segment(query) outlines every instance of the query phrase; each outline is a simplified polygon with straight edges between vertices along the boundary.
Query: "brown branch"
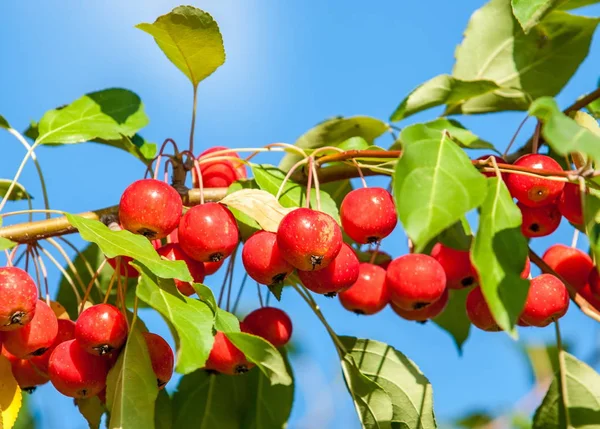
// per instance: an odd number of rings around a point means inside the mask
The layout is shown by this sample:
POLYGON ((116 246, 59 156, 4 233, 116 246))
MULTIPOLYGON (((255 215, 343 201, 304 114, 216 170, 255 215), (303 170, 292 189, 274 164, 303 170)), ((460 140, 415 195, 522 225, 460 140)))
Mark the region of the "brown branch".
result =
POLYGON ((316 159, 316 165, 319 166, 331 162, 336 162, 343 161, 351 159, 370 158, 391 158, 389 159, 399 158, 402 152, 398 150, 393 151, 371 150, 350 150, 348 151, 342 152, 335 154, 323 156, 316 159))

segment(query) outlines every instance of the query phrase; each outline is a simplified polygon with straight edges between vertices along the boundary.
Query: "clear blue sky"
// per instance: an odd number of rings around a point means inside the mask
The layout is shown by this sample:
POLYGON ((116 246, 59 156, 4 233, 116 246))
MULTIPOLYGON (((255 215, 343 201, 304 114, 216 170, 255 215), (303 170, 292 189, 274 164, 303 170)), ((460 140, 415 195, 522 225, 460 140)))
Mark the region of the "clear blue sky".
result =
MULTIPOLYGON (((223 34, 227 56, 226 64, 200 86, 196 142, 198 150, 212 146, 257 147, 276 141, 292 142, 314 124, 330 116, 364 114, 386 119, 403 97, 418 84, 438 74, 451 72, 454 52, 471 13, 483 4, 481 0, 404 2, 314 1, 299 2, 208 0, 193 3, 214 15, 223 34)), ((155 142, 171 137, 184 143, 188 135, 191 105, 191 85, 185 77, 166 60, 150 36, 134 28, 134 24, 152 21, 179 3, 168 0, 105 0, 101 2, 0 2, 0 83, 0 111, 16 129, 25 129, 30 120, 38 120, 46 110, 71 101, 88 92, 116 86, 130 89, 140 94, 151 122, 142 135, 155 142)), ((401 320, 388 309, 373 317, 359 317, 342 309, 336 300, 318 299, 337 333, 372 338, 391 344, 416 362, 433 384, 435 409, 440 422, 474 409, 503 411, 531 389, 527 368, 516 344, 504 334, 487 334, 474 329, 460 357, 449 335, 432 324, 422 326, 401 320)), ((303 351, 293 362, 297 377, 296 400, 289 428, 330 427, 358 427, 354 409, 342 381, 335 352, 322 326, 294 293, 286 290, 281 306, 293 316, 295 340, 303 351)), ((52 207, 74 213, 115 204, 126 186, 144 174, 140 163, 124 152, 91 144, 37 150, 48 181, 52 207)), ((31 396, 41 427, 85 428, 70 399, 59 395, 48 384, 31 396)), ((466 126, 503 149, 525 114, 507 113, 461 119, 466 126)), ((597 342, 597 326, 572 306, 563 323, 564 338, 575 345, 573 352, 582 359, 588 358, 597 342)), ((563 106, 595 87, 598 77, 600 46, 595 36, 590 56, 558 99, 563 106)), ((11 178, 24 153, 21 146, 6 133, 0 133, 0 177, 11 178)), ((534 247, 540 252, 554 242, 570 243, 571 231, 565 221, 552 237, 535 240, 534 247)), ((406 252, 405 237, 399 229, 383 243, 383 249, 397 256, 406 252)), ((522 342, 540 343, 553 340, 553 328, 521 331, 522 342)), ((26 170, 22 180, 41 206, 41 194, 32 164, 26 170)), ((155 332, 168 336, 167 329, 156 316, 144 313, 143 317, 155 332)), ((244 296, 242 307, 246 312, 259 305, 252 288, 244 296)), ((417 115, 412 121, 431 119, 438 111, 417 115)), ((58 283, 58 271, 51 268, 52 288, 58 283)), ((206 281, 213 286, 221 285, 219 275, 206 281)), ((392 143, 388 135, 378 142, 384 147, 392 143)), ((586 13, 600 15, 600 8, 587 8, 586 13)), ((521 141, 532 131, 525 128, 521 141)), ((263 157, 263 161, 277 162, 275 158, 263 157)), ((17 210, 24 205, 11 204, 17 210)))

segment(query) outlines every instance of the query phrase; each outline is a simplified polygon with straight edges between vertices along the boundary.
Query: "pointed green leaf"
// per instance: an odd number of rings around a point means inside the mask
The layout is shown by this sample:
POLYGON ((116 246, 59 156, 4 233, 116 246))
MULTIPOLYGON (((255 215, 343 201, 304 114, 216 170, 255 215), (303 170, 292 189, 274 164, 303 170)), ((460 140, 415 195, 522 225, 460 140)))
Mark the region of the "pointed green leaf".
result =
POLYGON ((460 354, 462 354, 462 347, 469 335, 471 323, 465 311, 466 305, 466 298, 471 289, 463 289, 461 290, 450 290, 448 304, 442 313, 433 319, 433 322, 449 333, 452 337, 460 354))
POLYGON ((526 33, 541 21, 543 17, 564 0, 511 0, 511 3, 514 15, 516 17, 524 31, 526 33))
POLYGON ((155 405, 155 422, 154 429, 173 429, 173 406, 171 398, 165 389, 161 389, 158 394, 158 396, 155 405))
POLYGON ((461 80, 449 75, 438 75, 417 87, 402 101, 391 116, 391 121, 399 121, 411 115, 430 108, 442 105, 454 106, 463 103, 469 99, 493 92, 499 89, 499 85, 490 80, 472 79, 474 80, 461 80))
POLYGON ((451 139, 460 146, 464 148, 475 149, 486 149, 495 150, 492 144, 481 139, 469 130, 465 128, 457 121, 450 119, 440 118, 430 122, 419 124, 415 124, 405 127, 400 134, 400 138, 401 142, 405 143, 431 139, 441 139, 445 131, 451 139))
MULTIPOLYGON (((428 380, 414 363, 401 353, 385 343, 367 339, 359 339, 352 337, 339 337, 358 367, 360 372, 382 388, 392 401, 393 411, 392 422, 399 423, 399 427, 429 429, 436 427, 433 409, 432 387, 428 380)), ((372 425, 366 427, 387 427, 384 425, 372 425)), ((376 420, 381 424, 387 420, 376 420)), ((383 401, 380 405, 386 405, 383 401)), ((384 412, 388 412, 387 407, 384 412)))
MULTIPOLYGON (((29 199, 27 198, 33 199, 33 197, 25 190, 24 186, 17 182, 13 188, 8 198, 9 201, 15 201, 29 199)), ((0 199, 4 198, 7 194, 13 180, 5 179, 0 179, 0 199)))
POLYGON ((5 238, 1 237, 0 238, 0 251, 10 249, 17 245, 17 243, 5 238))
POLYGON ((173 278, 185 281, 193 281, 186 264, 182 261, 170 261, 162 259, 158 254, 150 242, 144 237, 125 230, 119 231, 113 231, 106 226, 102 222, 67 213, 66 215, 69 221, 79 232, 82 238, 86 241, 96 243, 107 257, 110 258, 117 256, 128 256, 143 264, 153 273, 163 278, 173 278))
MULTIPOLYGON (((328 146, 337 146, 352 137, 361 137, 371 144, 388 129, 388 125, 384 122, 378 119, 367 116, 342 117, 340 116, 323 121, 305 133, 295 142, 295 146, 305 149, 315 149, 328 146)), ((278 167, 286 172, 303 157, 294 153, 287 153, 282 159, 278 167)))
POLYGON ((473 238, 470 227, 465 217, 462 218, 462 219, 443 231, 437 238, 439 242, 448 247, 455 249, 467 251, 470 249, 473 238))
POLYGON ((95 396, 90 398, 78 398, 74 400, 75 404, 78 408, 80 412, 87 422, 90 429, 99 429, 102 416, 105 412, 105 409, 98 396, 95 396))
POLYGON ((11 127, 6 119, 1 115, 0 116, 0 128, 8 129, 12 128, 11 127))
POLYGON ((599 0, 566 0, 561 3, 558 7, 558 9, 567 10, 575 9, 590 5, 595 4, 600 2, 599 0))
POLYGON ((521 232, 520 228, 522 220, 521 213, 508 191, 504 182, 496 177, 487 179, 489 189, 486 198, 481 208, 478 230, 474 240, 471 252, 471 259, 478 273, 481 287, 484 296, 494 318, 501 328, 516 337, 515 325, 526 299, 529 287, 529 282, 520 276, 524 268, 528 252, 527 241, 521 232))
POLYGON ((161 314, 175 330, 180 343, 177 355, 176 371, 183 374, 187 374, 199 368, 203 367, 208 357, 214 341, 213 335, 214 315, 209 306, 204 302, 184 296, 178 291, 172 280, 158 278, 144 267, 140 267, 141 271, 141 278, 137 288, 137 296, 161 314))
POLYGON ((154 426, 154 417, 155 403, 158 393, 158 388, 155 374, 153 370, 146 342, 139 327, 135 321, 131 326, 126 344, 115 365, 109 372, 107 379, 107 389, 106 393, 107 407, 110 413, 109 429, 118 428, 150 428, 154 426))
POLYGON ((216 300, 212 291, 208 286, 198 283, 194 283, 193 286, 198 296, 202 302, 206 303, 213 313, 214 317, 215 329, 224 332, 240 332, 240 324, 238 318, 234 315, 218 307, 216 300))
POLYGON ((473 166, 466 153, 444 135, 438 140, 422 140, 405 145, 403 153, 396 166, 394 177, 394 192, 399 219, 419 252, 436 236, 459 220, 462 216, 482 203, 486 193, 486 179, 473 166))
POLYGON ((339 148, 345 151, 354 150, 365 150, 369 148, 370 144, 364 138, 360 136, 355 136, 357 137, 352 137, 344 141, 338 145, 338 149, 339 148))
POLYGON ((557 373, 542 403, 534 415, 533 429, 561 429, 567 427, 565 410, 569 416, 570 428, 592 428, 597 427, 600 420, 600 375, 586 364, 567 353, 563 353, 565 361, 566 372, 565 376, 566 382, 566 398, 562 393, 557 373))
POLYGON ((504 89, 474 98, 451 110, 456 113, 481 113, 505 110, 526 110, 531 99, 535 99, 547 95, 554 96, 564 87, 587 55, 594 30, 598 23, 598 19, 576 16, 560 11, 551 12, 525 35, 513 13, 511 2, 504 0, 491 0, 472 15, 466 30, 464 40, 456 51, 456 61, 452 76, 462 80, 491 80, 504 89))
POLYGON ((143 105, 139 97, 133 92, 118 88, 113 88, 87 94, 66 106, 46 112, 38 124, 38 135, 36 139, 36 144, 78 143, 98 138, 109 140, 119 140, 124 136, 132 136, 139 130, 148 124, 148 119, 144 111, 143 105))
POLYGON ((153 24, 144 23, 135 26, 153 36, 157 44, 173 64, 187 76, 194 86, 210 75, 225 62, 225 52, 222 37, 218 25, 211 15, 200 9, 190 6, 180 6, 175 8, 169 13, 158 17, 153 24))

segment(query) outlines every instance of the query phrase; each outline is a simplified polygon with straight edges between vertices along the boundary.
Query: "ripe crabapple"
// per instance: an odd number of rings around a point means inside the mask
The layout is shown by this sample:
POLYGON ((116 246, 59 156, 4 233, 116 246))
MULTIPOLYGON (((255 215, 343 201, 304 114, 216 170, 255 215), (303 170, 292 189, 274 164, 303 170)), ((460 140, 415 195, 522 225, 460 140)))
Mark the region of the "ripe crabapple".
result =
POLYGON ((206 203, 190 208, 181 219, 178 233, 179 243, 183 251, 193 259, 202 262, 218 262, 230 255, 239 243, 239 232, 236 221, 232 213, 224 205, 217 203, 206 203))
POLYGON ((255 365, 247 361, 243 352, 233 345, 223 332, 217 331, 214 339, 214 343, 205 365, 205 369, 225 374, 232 375, 242 374, 247 372, 255 365))
POLYGON ((519 202, 517 205, 521 211, 522 215, 522 220, 521 231, 524 236, 530 238, 546 236, 554 232, 558 227, 562 218, 557 206, 552 204, 539 207, 528 207, 519 202))
POLYGON ((56 389, 65 396, 76 398, 87 398, 95 396, 105 388, 106 384, 106 379, 109 368, 105 359, 101 357, 86 352, 77 342, 77 340, 69 340, 58 345, 51 355, 49 362, 49 374, 51 382, 56 389))
POLYGON ((494 332, 501 331, 501 330, 490 311, 489 307, 482 292, 481 287, 477 286, 471 290, 467 296, 466 305, 466 309, 467 315, 472 324, 478 328, 485 331, 494 332))
POLYGON ((567 220, 576 225, 581 225, 584 223, 582 202, 579 185, 571 183, 567 183, 564 188, 558 200, 558 208, 560 212, 567 220))
POLYGON ((441 297, 428 306, 415 310, 405 310, 391 303, 390 306, 394 312, 404 319, 412 321, 423 322, 434 318, 443 312, 448 302, 449 296, 448 288, 445 290, 441 297))
MULTIPOLYGON (((205 162, 201 163, 200 167, 202 178, 202 185, 207 188, 222 187, 228 187, 237 180, 246 178, 247 176, 245 165, 241 162, 226 159, 205 162)), ((198 160, 210 154, 218 151, 227 150, 228 148, 220 146, 216 146, 206 150, 199 155, 198 160)), ((200 186, 195 167, 192 171, 192 181, 195 188, 200 186)), ((233 152, 221 155, 216 155, 216 157, 222 156, 239 158, 238 153, 233 152)))
POLYGON ((283 257, 277 244, 277 236, 275 233, 266 231, 258 231, 249 238, 244 245, 242 252, 242 260, 245 270, 252 279, 259 283, 267 285, 272 285, 281 284, 283 281, 294 269, 283 257))
POLYGON ((333 218, 326 213, 306 208, 298 208, 285 215, 281 221, 277 233, 277 243, 284 258, 294 267, 303 271, 315 271, 323 269, 329 265, 341 250, 343 239, 341 229, 333 218))
POLYGON ((173 375, 174 361, 174 355, 172 350, 168 343, 160 336, 154 333, 144 332, 143 335, 147 345, 152 367, 157 379, 157 384, 160 390, 166 385, 173 375))
POLYGON ((298 270, 298 274, 299 278, 306 288, 316 293, 334 296, 339 292, 348 288, 357 281, 359 274, 359 262, 357 256, 349 245, 342 243, 341 249, 335 258, 325 268, 314 271, 304 271, 298 270))
POLYGON ((472 264, 471 264, 469 251, 463 251, 446 246, 441 243, 437 243, 433 248, 430 255, 439 262, 443 269, 446 275, 447 286, 452 289, 459 289, 471 286, 477 284, 477 274, 472 264))
POLYGON ((225 259, 221 259, 220 261, 214 262, 208 261, 210 262, 203 262, 206 277, 207 276, 212 275, 218 271, 224 263, 225 259))
POLYGON ((547 249, 542 258, 548 265, 551 268, 577 290, 583 288, 588 281, 590 274, 594 268, 593 262, 590 256, 581 250, 560 244, 555 244, 547 249))
POLYGON ((598 299, 600 299, 600 276, 597 267, 593 267, 589 274, 588 278, 588 282, 585 286, 589 289, 590 293, 598 299))
POLYGON ((276 347, 281 347, 287 344, 291 337, 293 328, 291 320, 285 312, 277 308, 271 307, 263 307, 253 311, 246 316, 243 321, 243 331, 260 337, 268 341, 276 347))
POLYGON ((166 183, 153 179, 143 179, 130 184, 122 195, 119 206, 119 219, 123 228, 135 233, 143 235, 150 239, 157 239, 164 238, 176 228, 181 217, 183 206, 179 193, 172 187, 166 183))
POLYGON ((30 322, 19 330, 5 331, 3 334, 3 345, 7 351, 19 358, 26 359, 36 356, 40 356, 52 345, 56 338, 58 331, 58 320, 54 312, 44 301, 38 300, 36 307, 35 314, 30 322))
POLYGON ((28 360, 43 374, 48 374, 49 359, 54 349, 63 342, 71 340, 75 338, 75 322, 67 319, 58 319, 58 332, 54 341, 48 350, 41 355, 32 357, 28 360))
POLYGON ((369 263, 361 263, 359 266, 359 272, 358 279, 347 289, 339 293, 339 300, 344 308, 357 314, 371 315, 380 312, 389 302, 389 297, 386 282, 386 271, 379 266, 369 263))
POLYGON ((42 385, 48 382, 49 378, 35 367, 30 360, 20 359, 9 353, 6 349, 2 349, 2 355, 8 359, 11 365, 12 373, 20 388, 25 391, 32 393, 38 385, 42 385))
POLYGON ((121 312, 114 306, 110 304, 98 304, 90 307, 82 312, 77 320, 75 330, 75 338, 80 346, 88 353, 100 356, 106 355, 114 350, 118 350, 122 347, 126 340, 128 332, 127 321, 121 312))
POLYGON ((407 310, 416 310, 429 305, 440 298, 446 288, 446 276, 442 266, 433 257, 422 254, 408 254, 393 260, 388 267, 387 272, 386 279, 391 301, 398 307, 407 310))
POLYGON ((530 326, 544 327, 563 316, 567 311, 569 304, 569 294, 564 284, 555 276, 548 274, 543 274, 530 280, 530 286, 526 301, 520 317, 521 321, 530 326))
MULTIPOLYGON (((600 311, 600 294, 598 294, 598 290, 597 285, 594 293, 591 288, 591 284, 587 283, 583 288, 578 291, 578 294, 584 298, 589 304, 597 310, 600 311)), ((595 267, 593 271, 597 270, 595 267)), ((593 272, 589 275, 592 276, 593 272)))
MULTIPOLYGON (((554 203, 563 190, 565 183, 560 181, 556 181, 543 178, 513 173, 509 173, 506 180, 506 184, 511 195, 524 205, 530 207, 540 207, 545 205, 554 203)), ((514 166, 526 167, 536 170, 542 170, 556 172, 562 172, 563 170, 559 163, 550 157, 545 155, 535 154, 528 154, 521 157, 514 162, 514 166)))
POLYGON ((344 198, 340 207, 340 215, 342 226, 347 235, 359 244, 375 243, 388 236, 393 230, 397 223, 397 215, 394 201, 391 195, 386 189, 378 187, 371 188, 362 188, 356 189, 348 193, 344 198))
MULTIPOLYGON (((496 159, 495 160, 498 165, 499 164, 506 164, 507 162, 502 158, 498 156, 494 155, 484 155, 480 157, 475 160, 486 160, 490 158, 496 159)), ((486 172, 482 171, 481 173, 487 177, 496 177, 496 173, 494 172, 486 172)), ((506 173, 501 173, 501 177, 506 183, 506 181, 508 174, 506 173)), ((491 162, 488 166, 492 166, 491 162)))
MULTIPOLYGON (((170 243, 161 247, 157 250, 158 254, 169 260, 174 261, 178 260, 185 262, 192 277, 194 283, 202 283, 205 277, 204 264, 191 258, 183 251, 178 243, 170 243)), ((186 282, 178 279, 174 280, 176 286, 181 293, 187 296, 191 296, 196 292, 190 282, 186 282)))
POLYGON ((29 323, 34 315, 38 298, 38 290, 36 285, 31 277, 28 273, 21 269, 16 267, 0 267, 0 331, 8 331, 18 329, 29 323))

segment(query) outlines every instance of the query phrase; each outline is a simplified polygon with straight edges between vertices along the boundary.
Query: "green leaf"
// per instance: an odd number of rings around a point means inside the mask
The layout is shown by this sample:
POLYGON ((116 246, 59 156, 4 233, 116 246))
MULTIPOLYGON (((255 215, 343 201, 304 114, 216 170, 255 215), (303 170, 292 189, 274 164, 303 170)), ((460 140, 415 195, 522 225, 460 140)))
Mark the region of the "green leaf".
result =
POLYGON ((208 286, 198 283, 194 283, 193 286, 197 294, 201 301, 208 305, 213 313, 214 317, 215 328, 220 331, 225 332, 240 332, 240 324, 238 318, 234 315, 218 307, 216 300, 212 291, 208 286))
POLYGON ((5 238, 1 237, 0 238, 0 251, 10 249, 17 245, 17 243, 5 238))
POLYGON ((152 35, 160 48, 174 65, 188 77, 194 86, 209 76, 225 62, 225 52, 222 37, 218 25, 211 15, 200 9, 190 6, 180 6, 175 8, 169 13, 158 17, 153 24, 146 23, 138 24, 136 27, 152 35))
POLYGON ((102 416, 105 412, 105 409, 98 396, 96 396, 89 398, 78 398, 74 400, 75 404, 78 408, 80 412, 87 422, 90 429, 99 429, 101 421, 102 416))
POLYGON ((511 0, 511 3, 514 15, 519 22, 524 32, 528 33, 530 29, 539 23, 543 17, 564 0, 511 0))
POLYGON ((280 384, 288 386, 292 384, 292 379, 287 370, 281 354, 274 346, 267 341, 257 336, 241 332, 225 332, 228 339, 239 349, 244 353, 247 359, 257 365, 269 380, 272 385, 280 384))
POLYGON ((600 136, 587 128, 580 125, 577 122, 561 112, 555 100, 549 97, 545 97, 537 100, 531 105, 530 114, 537 117, 543 122, 542 130, 542 135, 549 146, 556 152, 561 155, 566 155, 573 152, 581 152, 589 156, 596 161, 600 161, 600 136))
POLYGON ((594 4, 599 3, 599 0, 566 0, 561 3, 558 7, 558 9, 567 10, 575 9, 594 4))
POLYGON ((422 140, 435 139, 441 139, 445 131, 455 143, 464 148, 475 149, 486 149, 495 150, 494 146, 490 143, 481 139, 469 130, 465 128, 457 121, 450 119, 440 118, 430 122, 419 124, 415 124, 405 127, 400 134, 400 140, 403 144, 422 140))
POLYGON ((86 241, 96 243, 107 257, 110 258, 117 256, 128 256, 141 263, 149 269, 154 274, 163 278, 170 278, 179 279, 183 281, 193 281, 186 264, 182 261, 170 261, 162 259, 158 254, 148 239, 140 235, 137 235, 125 230, 117 231, 113 231, 106 226, 102 222, 67 213, 66 216, 71 224, 78 230, 82 238, 86 241))
POLYGON ((480 205, 484 201, 486 190, 486 179, 474 167, 464 151, 444 135, 438 140, 422 140, 405 145, 403 153, 396 166, 394 177, 394 192, 399 219, 419 252, 436 236, 462 218, 464 214, 480 205))
POLYGON ((126 344, 115 365, 109 372, 107 379, 107 389, 106 393, 107 407, 110 413, 109 429, 116 428, 150 428, 154 426, 154 419, 155 403, 158 393, 158 388, 155 374, 153 370, 146 342, 135 320, 131 326, 126 344))
POLYGON ((229 194, 222 199, 220 203, 228 207, 232 207, 248 216, 259 224, 262 230, 273 232, 277 232, 280 223, 284 216, 293 210, 282 206, 275 196, 265 190, 255 189, 243 189, 236 192, 229 194))
POLYGON ((503 89, 498 91, 471 99, 462 104, 451 109, 453 113, 481 113, 505 110, 526 110, 531 99, 549 95, 554 96, 564 87, 587 55, 592 37, 599 20, 580 16, 574 16, 562 11, 553 11, 525 35, 513 14, 510 2, 506 0, 491 0, 471 16, 463 41, 456 51, 456 61, 453 72, 454 77, 464 80, 475 80, 484 79, 493 81, 503 89))
POLYGON ((520 229, 522 219, 520 211, 514 202, 502 179, 495 177, 487 179, 489 189, 486 198, 481 208, 478 231, 475 237, 471 253, 471 259, 478 273, 481 287, 484 296, 494 318, 501 328, 516 338, 515 324, 526 300, 529 287, 529 282, 520 276, 524 268, 528 252, 528 244, 520 229))
POLYGON ((562 395, 558 373, 555 377, 542 403, 535 413, 533 423, 533 429, 561 429, 567 427, 565 411, 569 414, 570 428, 590 428, 597 427, 600 417, 600 375, 587 365, 568 353, 563 353, 566 370, 566 398, 562 395))
MULTIPOLYGON (((323 121, 305 133, 295 142, 295 146, 304 149, 315 149, 328 146, 337 146, 352 137, 361 137, 370 144, 373 144, 374 140, 388 130, 388 124, 378 119, 367 116, 362 116, 342 117, 340 116, 323 121)), ((294 153, 287 153, 282 159, 278 167, 286 172, 303 157, 294 153)))
POLYGON ((181 295, 172 280, 158 278, 144 267, 140 267, 141 271, 141 278, 137 288, 137 296, 161 314, 175 330, 180 344, 177 356, 176 371, 183 374, 188 374, 199 368, 203 367, 208 357, 214 341, 213 335, 214 315, 209 306, 201 301, 181 295))
POLYGON ((532 381, 536 381, 539 383, 543 383, 555 374, 559 369, 558 347, 554 344, 547 345, 527 345, 523 348, 525 353, 531 366, 532 377, 532 381))
POLYGON ((11 127, 8 122, 4 117, 5 116, 0 115, 0 128, 8 129, 12 128, 11 127))
POLYGON ((467 79, 461 80, 449 75, 438 75, 417 87, 403 100, 392 114, 390 120, 393 121, 399 121, 411 115, 430 108, 446 104, 449 106, 456 106, 470 99, 494 92, 499 89, 499 85, 490 80, 476 79, 467 79))
MULTIPOLYGON (((241 237, 244 242, 252 235, 256 232, 261 229, 256 221, 246 214, 232 207, 228 207, 236 219, 239 227, 241 237)), ((260 189, 254 180, 241 180, 235 182, 230 185, 227 191, 227 196, 242 189, 260 189)))
POLYGON ((124 136, 132 136, 139 130, 149 124, 141 99, 134 93, 125 89, 113 88, 87 94, 66 106, 46 112, 38 124, 39 133, 35 144, 78 143, 98 138, 109 140, 119 140, 124 136))
MULTIPOLYGON (((436 427, 433 409, 432 387, 428 380, 414 363, 401 353, 387 344, 367 339, 359 339, 352 337, 340 337, 349 354, 358 365, 360 372, 382 388, 392 401, 393 411, 392 421, 401 425, 398 427, 427 429, 436 427)), ((371 410, 382 411, 382 415, 388 413, 387 404, 383 401, 376 405, 370 400, 371 410)), ((380 423, 385 422, 385 419, 375 419, 380 423)), ((366 427, 382 427, 377 425, 371 425, 366 427)), ((350 366, 349 361, 343 368, 350 366)))
POLYGON ((267 286, 269 290, 277 300, 277 301, 281 301, 282 292, 283 290, 284 284, 283 282, 280 282, 272 284, 267 285, 267 286))
POLYGON ((450 290, 448 304, 442 313, 433 319, 433 322, 449 333, 452 337, 460 354, 462 354, 462 347, 469 335, 471 323, 465 311, 466 305, 466 298, 471 289, 462 289, 460 290, 450 290))
MULTIPOLYGON (((8 198, 9 201, 15 201, 28 199, 33 199, 33 197, 25 190, 24 186, 17 182, 13 188, 8 198)), ((4 198, 7 194, 13 180, 7 179, 0 179, 0 199, 4 198)))
POLYGON ((173 406, 171 398, 165 389, 161 389, 158 394, 158 396, 155 405, 155 414, 154 429, 173 429, 173 406))
POLYGON ((476 429, 484 427, 489 423, 493 421, 493 417, 489 413, 481 411, 475 411, 469 413, 455 421, 455 425, 458 427, 468 429, 476 429))
POLYGON ((365 150, 369 148, 370 144, 364 138, 360 136, 355 137, 351 137, 338 145, 338 149, 339 148, 345 151, 354 150, 365 150))
POLYGON ((439 242, 448 247, 466 251, 470 249, 473 237, 468 222, 464 216, 462 219, 443 231, 437 238, 439 242))
MULTIPOLYGON (((276 196, 286 175, 283 171, 271 165, 265 164, 252 164, 251 167, 256 182, 260 188, 276 196)), ((279 201, 283 207, 291 208, 298 207, 304 207, 306 199, 306 187, 292 181, 288 180, 280 197, 279 201)), ((335 202, 330 195, 320 189, 321 210, 334 218, 339 223, 340 221, 338 209, 335 202)), ((313 209, 317 208, 316 197, 316 191, 312 190, 310 198, 310 204, 313 209)))

